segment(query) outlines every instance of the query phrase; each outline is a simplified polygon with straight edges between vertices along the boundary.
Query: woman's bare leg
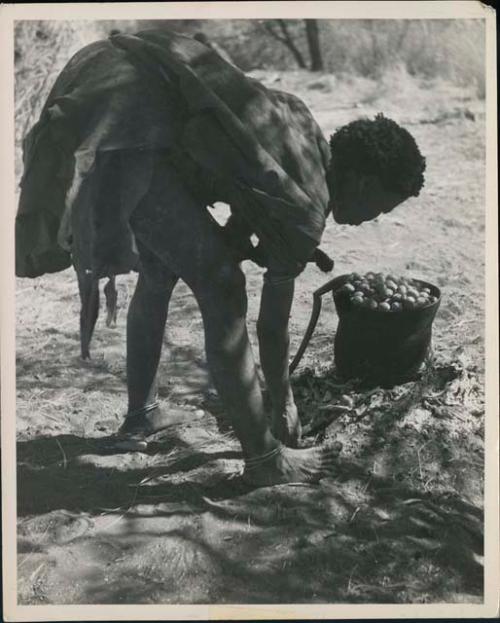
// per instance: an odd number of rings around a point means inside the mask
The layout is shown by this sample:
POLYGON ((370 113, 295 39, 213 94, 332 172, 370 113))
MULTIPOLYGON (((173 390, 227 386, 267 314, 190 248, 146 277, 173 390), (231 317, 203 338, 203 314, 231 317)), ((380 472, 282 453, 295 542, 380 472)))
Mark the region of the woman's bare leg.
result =
POLYGON ((144 414, 143 410, 155 402, 157 394, 156 376, 161 354, 163 338, 171 295, 178 279, 171 271, 139 244, 141 266, 135 291, 129 307, 127 319, 127 375, 128 397, 128 416, 120 431, 122 433, 129 433, 138 430, 144 433, 156 432, 178 421, 178 417, 174 414, 158 407, 144 414))
MULTIPOLYGON (((254 459, 279 448, 279 443, 270 431, 265 412, 253 356, 248 338, 246 324, 246 297, 244 277, 235 258, 231 253, 218 226, 204 207, 197 204, 168 163, 160 160, 150 191, 133 216, 132 225, 137 238, 175 274, 185 281, 192 290, 200 307, 204 323, 207 357, 214 384, 227 410, 246 459, 254 459)), ((333 470, 338 453, 338 447, 297 450, 284 448, 262 464, 253 465, 247 471, 247 477, 257 484, 268 484, 316 479, 333 470)))

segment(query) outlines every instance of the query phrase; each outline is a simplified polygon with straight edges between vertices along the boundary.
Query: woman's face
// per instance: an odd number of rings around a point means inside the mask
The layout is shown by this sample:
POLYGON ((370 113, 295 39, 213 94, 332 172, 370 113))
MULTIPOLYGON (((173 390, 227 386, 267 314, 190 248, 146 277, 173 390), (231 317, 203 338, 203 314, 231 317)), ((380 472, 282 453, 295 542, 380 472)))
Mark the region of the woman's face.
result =
POLYGON ((334 220, 340 224, 358 225, 376 218, 383 212, 388 212, 408 198, 402 194, 385 189, 377 177, 373 175, 363 175, 351 171, 333 184, 330 206, 334 220))

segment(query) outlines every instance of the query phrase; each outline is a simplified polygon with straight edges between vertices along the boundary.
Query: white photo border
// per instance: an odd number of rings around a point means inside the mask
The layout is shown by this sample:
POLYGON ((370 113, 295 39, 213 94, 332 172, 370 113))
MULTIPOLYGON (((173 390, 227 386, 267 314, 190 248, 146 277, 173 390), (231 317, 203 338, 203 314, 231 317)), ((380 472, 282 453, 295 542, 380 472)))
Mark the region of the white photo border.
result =
POLYGON ((496 30, 494 10, 477 0, 373 1, 367 2, 346 1, 272 2, 192 2, 75 4, 71 3, 4 5, 0 8, 0 75, 1 151, 0 186, 2 190, 2 227, 0 231, 0 303, 2 483, 3 577, 4 617, 6 621, 149 620, 275 620, 282 619, 447 618, 498 617, 500 579, 499 548, 499 437, 498 404, 499 389, 498 314, 498 280, 497 129, 496 30), (14 265, 15 178, 14 171, 14 21, 21 20, 188 19, 191 15, 197 19, 248 19, 285 17, 289 18, 360 19, 456 19, 473 18, 486 20, 486 196, 485 345, 486 349, 485 508, 484 602, 480 604, 426 604, 404 605, 359 604, 207 605, 120 605, 22 606, 17 604, 16 545, 15 382, 15 288, 14 265))

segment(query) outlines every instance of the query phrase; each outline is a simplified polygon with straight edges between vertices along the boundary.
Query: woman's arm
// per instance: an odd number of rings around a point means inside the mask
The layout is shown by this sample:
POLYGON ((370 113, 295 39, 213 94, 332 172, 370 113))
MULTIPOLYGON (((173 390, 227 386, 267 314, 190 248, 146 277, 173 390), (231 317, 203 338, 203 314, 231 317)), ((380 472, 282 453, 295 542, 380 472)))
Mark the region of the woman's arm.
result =
POLYGON ((288 407, 294 404, 293 395, 288 374, 289 358, 289 334, 288 327, 290 314, 294 293, 294 278, 279 280, 265 278, 263 287, 260 310, 257 326, 261 364, 275 413, 284 413, 288 407))

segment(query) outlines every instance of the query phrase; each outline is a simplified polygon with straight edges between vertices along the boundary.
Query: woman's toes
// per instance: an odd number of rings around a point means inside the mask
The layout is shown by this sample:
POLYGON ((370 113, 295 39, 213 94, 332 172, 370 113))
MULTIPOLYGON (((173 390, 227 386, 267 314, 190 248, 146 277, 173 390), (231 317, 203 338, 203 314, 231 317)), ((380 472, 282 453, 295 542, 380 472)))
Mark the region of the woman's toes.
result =
POLYGON ((323 449, 323 452, 321 458, 321 464, 326 467, 329 468, 337 466, 340 452, 342 445, 337 443, 333 446, 327 447, 323 449))

